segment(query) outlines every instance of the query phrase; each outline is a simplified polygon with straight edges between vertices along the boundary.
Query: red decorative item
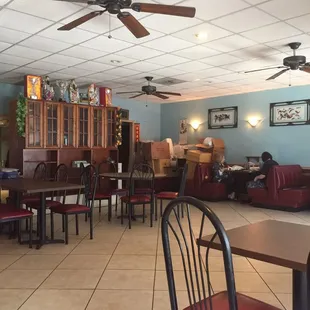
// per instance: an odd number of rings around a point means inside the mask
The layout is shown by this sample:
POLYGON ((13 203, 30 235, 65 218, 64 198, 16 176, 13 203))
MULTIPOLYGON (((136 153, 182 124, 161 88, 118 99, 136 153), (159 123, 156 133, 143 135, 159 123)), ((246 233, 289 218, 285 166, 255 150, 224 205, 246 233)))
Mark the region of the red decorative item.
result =
POLYGON ((104 87, 100 87, 99 90, 99 104, 102 106, 107 107, 112 106, 112 89, 104 87))
POLYGON ((140 140, 140 123, 136 123, 134 124, 135 128, 135 142, 139 142, 140 140))

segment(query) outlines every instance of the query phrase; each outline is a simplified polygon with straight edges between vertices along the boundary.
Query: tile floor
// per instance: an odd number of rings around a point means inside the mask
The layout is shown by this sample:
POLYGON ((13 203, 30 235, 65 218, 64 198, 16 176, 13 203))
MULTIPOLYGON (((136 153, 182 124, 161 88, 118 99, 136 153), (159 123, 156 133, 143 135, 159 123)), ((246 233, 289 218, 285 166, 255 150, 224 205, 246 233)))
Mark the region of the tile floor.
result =
MULTIPOLYGON (((31 249, 16 244, 16 240, 10 240, 2 236, 0 242, 0 296, 1 310, 56 310, 133 310, 169 310, 169 303, 159 223, 155 223, 155 227, 150 228, 148 223, 135 222, 131 231, 118 220, 114 219, 110 224, 104 215, 100 220, 96 210, 96 224, 94 232, 95 240, 89 240, 87 224, 80 218, 80 236, 74 236, 74 222, 70 223, 70 236, 69 245, 46 245, 40 250, 31 249)), ((239 291, 274 305, 282 309, 291 310, 291 275, 290 270, 253 260, 235 256, 234 261, 236 284, 239 291)), ((208 204, 220 218, 227 229, 267 219, 273 219, 310 225, 310 211, 294 213, 259 209, 236 203, 223 202, 208 204)), ((210 258, 211 280, 215 292, 225 288, 223 268, 218 252, 213 251, 210 258)), ((175 256, 176 262, 174 266, 180 309, 188 305, 179 257, 175 256)))

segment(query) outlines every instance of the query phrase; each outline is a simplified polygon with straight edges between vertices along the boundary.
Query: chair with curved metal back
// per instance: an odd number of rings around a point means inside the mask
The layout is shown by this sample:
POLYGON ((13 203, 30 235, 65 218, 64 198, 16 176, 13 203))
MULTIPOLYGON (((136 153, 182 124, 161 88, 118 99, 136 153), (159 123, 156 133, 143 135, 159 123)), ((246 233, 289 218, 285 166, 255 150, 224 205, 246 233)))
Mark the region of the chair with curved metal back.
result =
POLYGON ((280 310, 280 309, 242 294, 236 293, 232 256, 229 241, 224 228, 219 219, 214 212, 201 201, 192 197, 179 197, 169 203, 163 214, 162 221, 162 238, 169 292, 170 300, 171 310, 179 310, 174 275, 173 266, 173 262, 176 257, 171 255, 172 250, 170 246, 170 241, 175 241, 177 252, 173 252, 174 256, 178 252, 181 256, 181 260, 183 267, 183 271, 184 281, 188 295, 188 306, 183 310, 273 310, 280 310), (212 229, 215 231, 211 243, 216 237, 220 240, 223 253, 223 258, 226 284, 227 290, 214 294, 211 283, 209 263, 209 254, 210 248, 207 248, 205 253, 202 253, 201 247, 196 243, 196 238, 202 238, 204 228, 212 229), (178 214, 178 208, 181 204, 185 205, 185 218, 182 220, 178 214), (195 215, 194 223, 200 227, 193 226, 192 219, 195 215))
POLYGON ((128 208, 129 229, 131 229, 131 221, 133 217, 134 206, 139 205, 143 205, 143 222, 145 222, 145 205, 150 203, 150 225, 152 228, 153 224, 154 204, 155 200, 154 189, 154 175, 155 177, 154 171, 150 165, 144 164, 138 164, 134 166, 132 171, 130 175, 129 188, 129 195, 121 197, 121 222, 123 225, 123 204, 125 203, 128 208), (151 189, 150 194, 136 194, 135 189, 135 182, 142 182, 148 184, 147 188, 151 189))
POLYGON ((64 204, 59 206, 55 206, 50 208, 51 226, 52 235, 51 236, 52 240, 54 237, 54 213, 60 214, 64 217, 65 243, 68 244, 69 238, 69 234, 68 219, 69 215, 75 215, 76 225, 76 235, 79 235, 78 216, 80 214, 84 214, 89 215, 90 221, 90 239, 93 239, 93 215, 94 199, 97 187, 98 177, 97 171, 94 174, 91 165, 89 165, 83 169, 81 177, 81 182, 85 187, 83 190, 85 205, 80 203, 80 192, 78 193, 76 204, 64 204), (93 199, 89 199, 90 196, 93 199))

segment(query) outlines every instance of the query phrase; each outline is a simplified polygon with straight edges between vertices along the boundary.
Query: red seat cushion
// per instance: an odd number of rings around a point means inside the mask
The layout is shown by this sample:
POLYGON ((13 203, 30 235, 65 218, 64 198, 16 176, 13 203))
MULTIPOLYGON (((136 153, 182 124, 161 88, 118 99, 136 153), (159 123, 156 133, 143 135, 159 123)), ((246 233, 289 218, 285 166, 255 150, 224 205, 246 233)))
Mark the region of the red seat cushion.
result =
MULTIPOLYGON (((62 203, 58 201, 46 200, 46 204, 45 202, 46 208, 49 208, 57 206, 62 205, 62 203)), ((39 200, 38 202, 29 204, 29 206, 27 203, 27 207, 29 207, 33 209, 39 209, 41 207, 40 202, 39 200)))
MULTIPOLYGON (((111 198, 111 193, 109 193, 97 192, 95 195, 94 200, 98 200, 109 199, 111 198)), ((90 200, 92 199, 92 195, 91 194, 88 196, 90 200)))
POLYGON ((118 194, 128 194, 128 190, 126 189, 112 189, 111 192, 112 195, 115 194, 113 195, 118 194))
POLYGON ((121 200, 126 203, 149 203, 151 202, 151 198, 150 196, 142 195, 132 195, 131 197, 127 196, 125 196, 121 197, 121 200))
POLYGON ((26 205, 35 204, 40 202, 40 197, 38 196, 26 196, 28 197, 24 197, 21 201, 21 203, 26 205))
POLYGON ((170 199, 172 200, 178 197, 178 192, 161 192, 159 193, 155 196, 159 199, 170 199))
MULTIPOLYGON (((237 300, 238 310, 280 310, 280 309, 265 303, 242 294, 237 293, 237 300)), ((213 310, 230 310, 228 302, 228 295, 226 291, 225 292, 221 292, 216 294, 211 297, 212 298, 212 302, 213 310)), ((204 301, 201 301, 194 306, 195 310, 205 310, 204 301)), ((190 306, 184 309, 185 310, 191 310, 192 308, 190 306)), ((209 310, 209 298, 207 298, 207 304, 209 310)))
POLYGON ((16 219, 20 218, 29 217, 33 215, 33 213, 27 210, 23 209, 19 209, 15 208, 12 206, 8 206, 6 207, 0 208, 0 220, 16 219))
POLYGON ((64 204, 66 205, 61 205, 53 207, 50 208, 51 211, 55 213, 63 214, 72 213, 87 212, 91 211, 89 210, 91 209, 84 205, 74 204, 64 204))

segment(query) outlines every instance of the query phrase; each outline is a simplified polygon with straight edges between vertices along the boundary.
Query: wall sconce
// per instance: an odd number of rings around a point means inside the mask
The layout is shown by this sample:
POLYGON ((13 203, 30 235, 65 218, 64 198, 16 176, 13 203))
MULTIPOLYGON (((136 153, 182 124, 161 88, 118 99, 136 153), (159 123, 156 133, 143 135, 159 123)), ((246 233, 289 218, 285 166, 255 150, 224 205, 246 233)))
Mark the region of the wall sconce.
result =
POLYGON ((261 119, 253 117, 254 118, 249 118, 247 121, 250 125, 252 128, 256 128, 263 120, 264 119, 261 119))
POLYGON ((190 122, 192 123, 190 124, 195 131, 197 131, 199 127, 201 124, 201 123, 197 121, 192 121, 194 122, 190 122))

